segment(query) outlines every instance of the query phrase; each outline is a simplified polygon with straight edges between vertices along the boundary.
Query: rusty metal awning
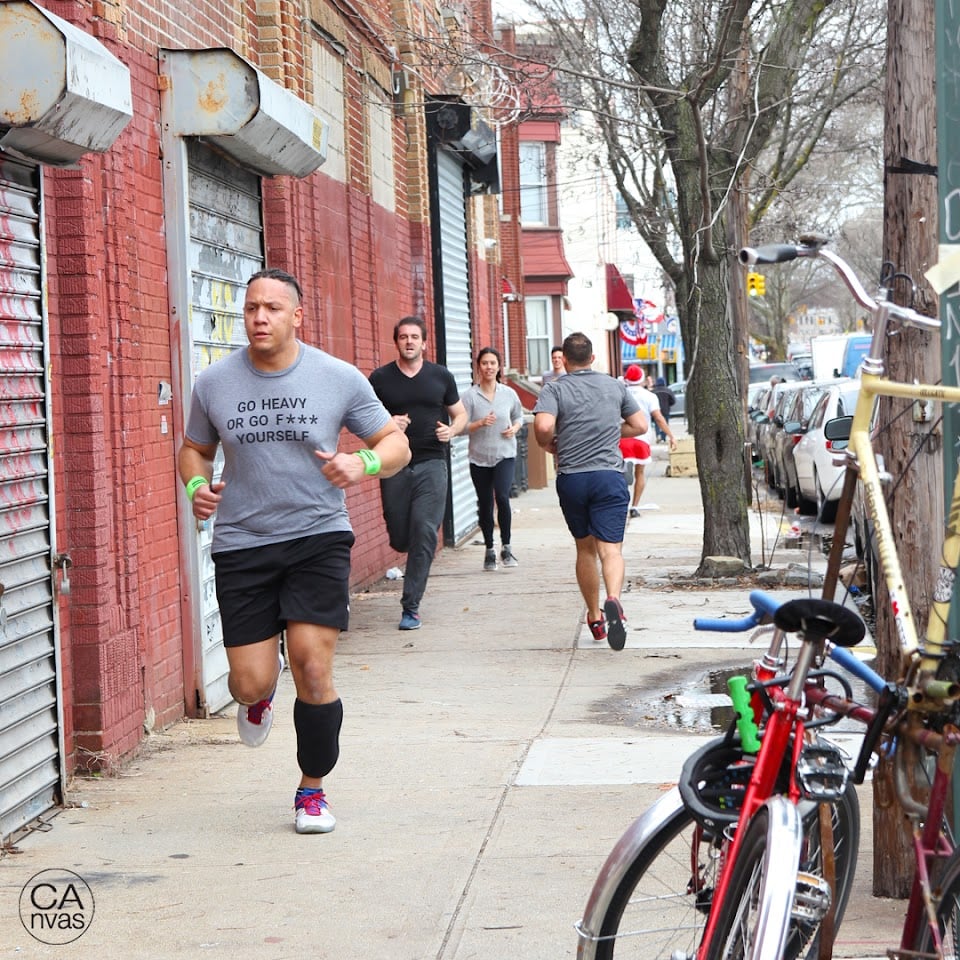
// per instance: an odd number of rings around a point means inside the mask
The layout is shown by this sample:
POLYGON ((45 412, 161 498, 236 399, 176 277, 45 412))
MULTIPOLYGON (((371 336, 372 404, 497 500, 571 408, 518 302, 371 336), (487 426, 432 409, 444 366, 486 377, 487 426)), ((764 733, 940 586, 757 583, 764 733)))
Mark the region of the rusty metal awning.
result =
POLYGON ((0 150, 14 151, 27 158, 58 166, 73 164, 86 153, 107 151, 133 116, 130 71, 99 42, 79 28, 26 0, 5 0, 0 3, 0 150))
POLYGON ((326 159, 328 126, 306 103, 262 73, 232 50, 224 47, 199 50, 162 50, 160 71, 169 84, 163 99, 165 120, 175 135, 200 137, 216 146, 243 166, 264 176, 289 175, 301 178, 315 171, 326 159))

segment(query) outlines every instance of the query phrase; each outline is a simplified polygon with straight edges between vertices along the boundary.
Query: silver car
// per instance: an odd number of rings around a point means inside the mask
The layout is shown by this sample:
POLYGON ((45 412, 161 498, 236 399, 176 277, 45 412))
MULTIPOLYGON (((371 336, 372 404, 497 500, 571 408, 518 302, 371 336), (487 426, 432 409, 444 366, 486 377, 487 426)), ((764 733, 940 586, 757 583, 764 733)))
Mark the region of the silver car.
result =
POLYGON ((802 513, 817 514, 823 522, 833 522, 843 484, 843 466, 834 464, 834 458, 842 460, 842 452, 846 446, 846 441, 829 441, 824 437, 823 427, 826 422, 837 417, 849 416, 853 413, 859 391, 859 380, 848 379, 834 382, 828 386, 810 416, 807 431, 794 449, 794 456, 800 509, 802 513))
POLYGON ((674 395, 675 399, 675 403, 670 409, 670 416, 685 417, 685 381, 678 381, 669 385, 669 388, 674 395))

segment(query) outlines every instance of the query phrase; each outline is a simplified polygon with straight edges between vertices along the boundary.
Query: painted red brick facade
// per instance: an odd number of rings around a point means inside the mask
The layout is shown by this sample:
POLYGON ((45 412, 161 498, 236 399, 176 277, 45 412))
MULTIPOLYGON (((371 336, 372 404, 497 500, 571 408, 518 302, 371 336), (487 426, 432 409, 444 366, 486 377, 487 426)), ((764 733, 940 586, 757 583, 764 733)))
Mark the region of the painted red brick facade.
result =
MULTIPOLYGON (((186 508, 175 464, 177 427, 183 423, 185 397, 158 403, 161 385, 177 382, 178 331, 188 318, 173 316, 164 210, 159 61, 160 48, 230 47, 273 80, 309 103, 313 94, 311 28, 302 19, 302 5, 290 3, 109 3, 47 3, 47 8, 99 40, 130 70, 134 116, 109 151, 84 156, 75 169, 42 168, 52 438, 54 551, 71 556, 70 593, 58 599, 62 712, 67 771, 112 768, 134 751, 147 729, 164 727, 189 712, 191 624, 183 609, 187 590, 181 568, 177 512, 186 508)), ((392 17, 415 24, 427 21, 421 7, 362 2, 363 16, 349 19, 321 0, 312 0, 312 24, 344 47, 346 179, 339 183, 321 169, 301 180, 288 176, 263 181, 263 222, 266 263, 297 274, 305 290, 305 339, 368 371, 393 358, 392 325, 403 314, 433 315, 423 80, 393 122, 395 202, 391 211, 372 200, 369 130, 363 107, 371 89, 391 98, 391 49, 403 45, 384 31, 392 17)), ((499 263, 482 242, 498 226, 494 197, 468 206, 474 344, 503 346, 499 263)), ((357 536, 353 565, 355 586, 369 584, 399 560, 386 543, 376 482, 349 491, 348 501, 357 536)), ((513 357, 523 358, 520 304, 509 307, 513 357)), ((508 253, 517 249, 519 233, 512 229, 502 237, 508 253)))

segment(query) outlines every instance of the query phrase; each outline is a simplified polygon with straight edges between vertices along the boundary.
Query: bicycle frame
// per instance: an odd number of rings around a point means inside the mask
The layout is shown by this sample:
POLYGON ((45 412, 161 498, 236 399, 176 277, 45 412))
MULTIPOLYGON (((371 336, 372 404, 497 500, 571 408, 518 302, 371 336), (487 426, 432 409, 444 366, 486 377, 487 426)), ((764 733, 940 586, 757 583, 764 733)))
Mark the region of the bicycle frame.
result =
MULTIPOLYGON (((807 677, 822 644, 814 641, 803 644, 802 662, 790 678, 785 675, 782 653, 783 630, 774 630, 768 648, 754 663, 753 676, 777 705, 794 701, 786 710, 773 709, 773 717, 782 712, 784 716, 767 725, 759 753, 738 818, 739 827, 732 839, 722 840, 716 850, 719 864, 714 883, 726 872, 723 890, 729 889, 734 841, 746 831, 745 809, 755 814, 765 803, 770 809, 770 824, 775 824, 778 853, 787 849, 786 844, 799 842, 799 818, 790 816, 799 812, 800 790, 794 777, 797 758, 803 747, 805 726, 802 699, 811 692, 812 678, 804 685, 799 677, 807 677), (789 763, 792 778, 785 796, 777 796, 777 783, 791 732, 796 735, 789 763)), ((633 865, 669 823, 682 814, 691 822, 679 789, 675 787, 629 827, 608 857, 593 886, 581 921, 575 925, 578 933, 577 960, 594 960, 599 944, 608 939, 635 934, 629 931, 603 935, 604 921, 616 893, 633 865)), ((749 594, 753 612, 743 620, 695 620, 696 628, 727 632, 744 632, 771 621, 780 604, 759 590, 749 594)), ((877 691, 885 687, 883 680, 846 650, 828 645, 830 657, 877 691)), ((869 726, 875 712, 846 698, 837 698, 817 688, 817 696, 832 712, 848 715, 869 726)), ((777 892, 773 899, 780 912, 766 929, 786 931, 789 920, 782 912, 791 908, 795 891, 792 878, 790 884, 777 883, 777 892)), ((691 884, 687 891, 697 890, 697 853, 702 828, 697 825, 692 836, 691 884)), ((708 940, 705 933, 707 921, 706 917, 690 957, 699 956, 708 940)), ((716 927, 715 909, 720 903, 720 887, 712 889, 710 914, 716 927)), ((759 719, 764 706, 755 692, 751 703, 754 719, 759 719)), ((770 949, 773 938, 765 935, 761 941, 764 950, 770 949)), ((780 872, 779 880, 794 876, 788 872, 780 872)), ((741 730, 742 742, 748 742, 741 730)))
MULTIPOLYGON (((870 432, 874 408, 879 397, 903 398, 912 401, 925 399, 941 402, 960 402, 960 387, 897 383, 867 368, 883 370, 881 361, 872 359, 875 349, 871 347, 871 358, 866 361, 861 377, 860 393, 851 424, 848 446, 848 469, 859 472, 869 516, 873 520, 880 567, 889 593, 891 611, 896 628, 903 657, 908 661, 916 660, 920 671, 928 677, 936 670, 939 656, 945 648, 946 632, 957 566, 960 561, 960 472, 954 486, 942 551, 941 563, 924 644, 920 643, 896 548, 870 432)), ((932 688, 921 693, 939 702, 949 693, 941 687, 932 688)), ((875 336, 885 336, 885 329, 876 331, 875 336)))
MULTIPOLYGON (((721 905, 727 895, 733 871, 728 868, 730 863, 736 863, 742 840, 746 832, 743 828, 767 800, 776 794, 776 783, 784 757, 788 752, 790 737, 794 737, 790 769, 795 770, 804 739, 805 727, 800 711, 807 676, 815 661, 818 644, 805 641, 785 691, 775 687, 769 688, 768 693, 772 693, 775 707, 768 719, 755 764, 749 780, 733 837, 724 853, 723 864, 713 896, 713 903, 697 955, 702 960, 714 938, 721 905)), ((792 773, 787 797, 793 805, 799 803, 800 793, 792 773)))
POLYGON ((814 237, 801 246, 774 245, 756 250, 745 248, 739 256, 742 263, 782 262, 799 257, 817 257, 829 261, 859 304, 869 310, 874 320, 873 339, 861 370, 860 392, 850 426, 845 483, 824 588, 825 598, 834 588, 856 475, 861 479, 867 511, 873 523, 880 571, 888 591, 890 610, 901 650, 901 680, 908 693, 905 715, 897 734, 936 754, 937 763, 927 804, 918 803, 912 795, 903 767, 906 762, 902 745, 896 746, 895 790, 901 806, 913 825, 916 872, 902 932, 901 951, 911 951, 923 922, 929 923, 938 954, 943 952, 930 889, 930 863, 954 852, 941 828, 960 731, 948 724, 942 735, 925 728, 922 715, 943 711, 947 703, 960 697, 960 685, 935 677, 942 657, 948 651, 947 628, 960 555, 960 471, 953 488, 943 540, 940 566, 924 639, 919 638, 896 547, 870 431, 879 397, 960 403, 960 387, 923 383, 905 384, 885 376, 885 347, 892 321, 921 329, 940 330, 940 321, 887 301, 883 291, 876 301, 868 295, 849 266, 833 252, 823 249, 823 240, 814 237))

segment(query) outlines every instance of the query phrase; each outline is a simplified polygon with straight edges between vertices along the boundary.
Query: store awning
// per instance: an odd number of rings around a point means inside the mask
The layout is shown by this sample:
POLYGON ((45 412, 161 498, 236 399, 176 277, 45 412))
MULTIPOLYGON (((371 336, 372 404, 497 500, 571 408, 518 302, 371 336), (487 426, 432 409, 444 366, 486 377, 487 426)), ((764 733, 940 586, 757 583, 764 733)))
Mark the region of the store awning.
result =
MULTIPOLYGON (((524 230, 521 236, 521 244, 523 251, 523 266, 524 284, 528 294, 535 292, 530 285, 548 283, 558 288, 549 292, 563 294, 567 293, 567 281, 574 275, 563 249, 563 230, 540 229, 538 230, 524 230)), ((548 292, 542 289, 536 289, 537 293, 548 292)))
POLYGON ((608 263, 605 265, 606 273, 607 299, 607 311, 615 313, 627 313, 632 316, 636 313, 632 294, 618 268, 614 264, 608 263))
POLYGON ((72 24, 26 0, 9 0, 0 4, 0 150, 14 151, 30 159, 54 166, 72 165, 88 152, 102 153, 109 149, 132 118, 132 96, 129 69, 96 40, 72 24))
POLYGON ((262 73, 232 50, 224 47, 199 50, 162 50, 161 69, 169 84, 164 101, 165 117, 175 135, 201 137, 216 146, 243 166, 264 176, 287 175, 303 178, 316 170, 326 159, 328 126, 309 105, 262 73))

